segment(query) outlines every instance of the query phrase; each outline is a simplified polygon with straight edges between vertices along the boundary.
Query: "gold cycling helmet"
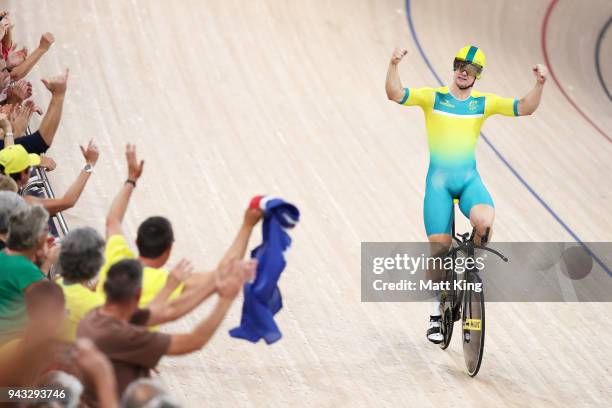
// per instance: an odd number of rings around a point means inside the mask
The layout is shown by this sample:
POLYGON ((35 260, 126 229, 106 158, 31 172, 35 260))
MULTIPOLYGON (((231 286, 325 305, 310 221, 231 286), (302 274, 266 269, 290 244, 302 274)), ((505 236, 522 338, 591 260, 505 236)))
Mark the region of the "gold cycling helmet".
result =
POLYGON ((460 67, 464 68, 467 66, 471 65, 475 68, 472 70, 468 70, 468 73, 473 74, 476 78, 480 78, 482 71, 486 65, 486 58, 482 50, 475 46, 471 45, 467 45, 462 48, 456 53, 454 63, 454 70, 458 69, 460 67))

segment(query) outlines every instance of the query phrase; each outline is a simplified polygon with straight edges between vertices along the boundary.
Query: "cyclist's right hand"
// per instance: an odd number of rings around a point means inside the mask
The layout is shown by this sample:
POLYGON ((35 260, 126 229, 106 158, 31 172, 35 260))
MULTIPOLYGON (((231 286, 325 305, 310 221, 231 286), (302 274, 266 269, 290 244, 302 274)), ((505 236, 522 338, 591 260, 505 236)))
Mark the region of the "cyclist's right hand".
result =
POLYGON ((407 48, 402 48, 396 47, 393 52, 390 63, 396 66, 408 52, 407 48))

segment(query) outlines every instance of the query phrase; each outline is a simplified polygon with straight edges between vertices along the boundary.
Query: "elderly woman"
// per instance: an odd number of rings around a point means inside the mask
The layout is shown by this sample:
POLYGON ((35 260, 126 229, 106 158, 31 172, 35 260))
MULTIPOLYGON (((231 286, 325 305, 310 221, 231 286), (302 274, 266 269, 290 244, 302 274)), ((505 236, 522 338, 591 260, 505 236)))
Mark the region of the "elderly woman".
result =
POLYGON ((25 304, 25 295, 35 283, 46 278, 41 271, 37 265, 44 262, 48 250, 47 241, 48 229, 47 222, 49 215, 41 205, 33 205, 22 208, 10 215, 8 234, 4 251, 0 252, 0 346, 19 336, 27 321, 27 316, 25 304))
POLYGON ((75 340, 78 323, 90 310, 105 303, 105 298, 103 294, 95 291, 95 286, 97 275, 104 262, 104 255, 105 241, 99 233, 92 228, 85 227, 72 230, 62 241, 62 246, 59 257, 59 272, 62 278, 59 282, 63 290, 66 301, 66 308, 69 312, 66 335, 68 340, 75 340))
POLYGON ((6 191, 0 191, 0 251, 5 248, 9 227, 9 217, 15 212, 27 206, 23 199, 17 193, 6 191))

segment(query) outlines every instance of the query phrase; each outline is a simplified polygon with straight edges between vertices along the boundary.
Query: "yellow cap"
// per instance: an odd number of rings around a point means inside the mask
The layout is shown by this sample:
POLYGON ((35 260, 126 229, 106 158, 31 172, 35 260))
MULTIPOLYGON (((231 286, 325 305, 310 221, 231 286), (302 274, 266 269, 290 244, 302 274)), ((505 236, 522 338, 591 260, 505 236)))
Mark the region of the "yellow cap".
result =
MULTIPOLYGON (((460 49, 455 56, 455 59, 468 62, 475 65, 480 66, 483 70, 486 65, 486 58, 482 50, 475 46, 471 45, 467 45, 460 49)), ((476 76, 480 78, 480 75, 476 76)))
POLYGON ((31 166, 35 166, 39 165, 41 160, 39 155, 35 154, 29 154, 22 145, 12 145, 0 150, 0 163, 4 168, 4 174, 8 175, 22 172, 31 166))

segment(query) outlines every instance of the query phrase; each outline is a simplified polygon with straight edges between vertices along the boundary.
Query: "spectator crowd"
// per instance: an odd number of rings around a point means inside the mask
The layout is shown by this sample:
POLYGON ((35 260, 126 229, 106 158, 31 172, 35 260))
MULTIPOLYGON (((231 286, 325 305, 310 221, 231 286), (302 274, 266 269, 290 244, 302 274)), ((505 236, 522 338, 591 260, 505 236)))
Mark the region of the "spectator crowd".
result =
POLYGON ((42 34, 37 48, 32 53, 14 43, 14 26, 11 13, 2 11, 0 19, 0 387, 54 387, 66 392, 54 402, 29 402, 22 406, 161 407, 179 407, 179 399, 166 390, 155 378, 159 361, 164 355, 185 355, 202 349, 213 336, 243 285, 254 277, 257 261, 243 259, 253 229, 263 216, 259 209, 247 208, 235 238, 212 271, 199 271, 190 261, 183 259, 170 268, 167 264, 175 246, 173 229, 169 219, 157 216, 147 218, 139 226, 133 252, 121 227, 132 195, 144 171, 144 161, 138 159, 136 147, 128 143, 125 150, 126 175, 117 182, 118 192, 109 206, 104 234, 85 226, 74 229, 64 236, 54 236, 52 217, 75 206, 93 173, 100 153, 93 140, 80 148, 84 164, 62 197, 50 198, 31 194, 27 187, 36 167, 51 172, 58 165, 47 153, 53 144, 60 122, 69 79, 69 70, 41 80, 52 99, 44 110, 37 106, 28 75, 36 64, 51 48, 55 40, 51 33, 42 34), (178 320, 212 297, 217 299, 210 313, 186 333, 169 333, 159 329, 166 323, 178 320), (39 128, 30 134, 28 126, 33 114, 42 115, 39 128))

